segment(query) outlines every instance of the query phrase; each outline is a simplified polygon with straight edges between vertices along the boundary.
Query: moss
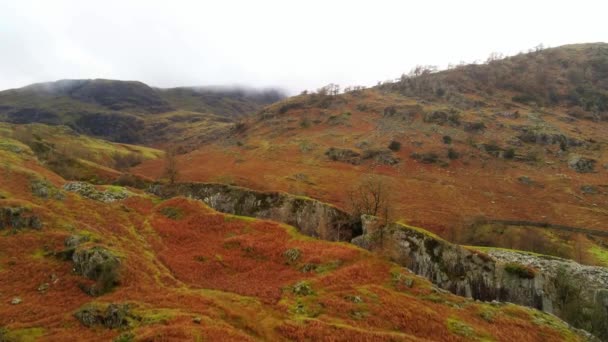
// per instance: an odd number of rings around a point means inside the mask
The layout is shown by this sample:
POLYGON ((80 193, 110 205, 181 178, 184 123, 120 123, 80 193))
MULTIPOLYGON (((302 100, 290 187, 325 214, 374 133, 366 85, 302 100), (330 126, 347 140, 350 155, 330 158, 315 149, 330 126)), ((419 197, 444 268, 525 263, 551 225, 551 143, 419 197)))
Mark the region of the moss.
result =
POLYGON ((331 262, 319 265, 318 264, 315 270, 318 274, 328 273, 336 269, 342 264, 342 260, 336 260, 331 262))
POLYGON ((37 341, 44 335, 45 331, 43 328, 32 327, 34 328, 28 328, 13 330, 4 329, 0 329, 0 341, 15 341, 24 342, 37 341))
POLYGON ((589 254, 590 253, 594 256, 596 260, 604 266, 608 266, 608 250, 599 246, 595 245, 596 246, 592 246, 589 250, 589 254))
POLYGON ((447 322, 446 322, 448 330, 453 333, 464 337, 470 338, 475 336, 475 330, 470 326, 466 324, 465 323, 453 318, 448 318, 447 322))

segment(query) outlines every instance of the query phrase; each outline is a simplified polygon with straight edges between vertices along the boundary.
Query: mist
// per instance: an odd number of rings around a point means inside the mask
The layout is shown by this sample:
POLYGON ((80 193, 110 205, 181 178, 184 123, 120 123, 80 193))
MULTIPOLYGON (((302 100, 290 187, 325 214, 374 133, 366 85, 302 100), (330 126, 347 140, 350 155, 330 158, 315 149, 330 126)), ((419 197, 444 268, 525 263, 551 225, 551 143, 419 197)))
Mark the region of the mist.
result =
POLYGON ((281 88, 292 94, 306 89, 314 90, 329 83, 369 86, 396 77, 420 64, 445 68, 449 63, 483 61, 492 51, 512 55, 538 45, 553 46, 574 43, 608 41, 608 28, 605 24, 606 3, 597 1, 512 1, 508 3, 487 1, 428 1, 415 3, 383 0, 373 2, 343 1, 324 2, 244 1, 202 2, 198 1, 106 1, 102 3, 75 1, 27 1, 1 1, 0 6, 0 89, 21 87, 27 84, 65 79, 99 78, 141 81, 155 87, 240 85, 252 88, 281 88))

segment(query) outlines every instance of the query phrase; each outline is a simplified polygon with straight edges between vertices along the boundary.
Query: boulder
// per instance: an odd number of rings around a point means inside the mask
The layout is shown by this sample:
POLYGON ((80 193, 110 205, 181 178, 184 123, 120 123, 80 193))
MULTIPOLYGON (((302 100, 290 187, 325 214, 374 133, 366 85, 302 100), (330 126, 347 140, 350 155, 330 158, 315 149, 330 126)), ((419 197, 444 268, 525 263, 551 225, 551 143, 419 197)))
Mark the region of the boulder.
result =
POLYGON ((589 173, 593 172, 595 168, 596 160, 576 155, 571 157, 568 161, 568 166, 577 172, 582 173, 589 173))
POLYGON ((97 306, 88 305, 80 309, 74 313, 74 317, 87 327, 102 326, 109 329, 113 329, 122 328, 128 326, 129 306, 125 304, 110 304, 104 309, 97 306))
POLYGON ((64 190, 77 193, 82 196, 90 199, 107 203, 113 202, 125 199, 129 197, 129 193, 121 188, 117 188, 115 191, 111 190, 99 191, 96 187, 91 184, 84 182, 70 182, 65 184, 63 188, 64 190))
POLYGON ((95 296, 103 294, 111 290, 118 283, 120 263, 120 259, 110 251, 100 246, 80 248, 75 250, 72 256, 72 260, 74 264, 74 270, 76 273, 96 281, 96 284, 91 286, 82 286, 82 288, 87 294, 95 296))
POLYGON ((22 229, 28 228, 35 229, 41 229, 43 225, 42 222, 38 216, 34 215, 31 209, 26 207, 0 207, 0 230, 5 228, 22 229))

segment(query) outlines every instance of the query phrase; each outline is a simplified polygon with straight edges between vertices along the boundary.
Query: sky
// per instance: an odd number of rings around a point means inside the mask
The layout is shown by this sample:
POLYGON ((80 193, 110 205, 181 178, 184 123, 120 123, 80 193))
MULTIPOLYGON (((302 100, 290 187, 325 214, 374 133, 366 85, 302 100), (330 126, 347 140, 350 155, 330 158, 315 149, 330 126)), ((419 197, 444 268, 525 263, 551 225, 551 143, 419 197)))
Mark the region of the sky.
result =
POLYGON ((237 85, 257 87, 279 87, 292 94, 305 90, 315 90, 329 83, 371 86, 378 82, 396 78, 418 65, 434 65, 444 69, 451 63, 483 61, 493 52, 512 55, 541 44, 552 47, 574 43, 608 41, 608 26, 606 20, 608 1, 600 0, 554 1, 530 0, 493 1, 439 0, 298 1, 284 0, 161 1, 145 0, 66 1, 0 0, 0 89, 14 88, 33 83, 63 79, 102 78, 141 81, 155 87, 219 85, 237 85))

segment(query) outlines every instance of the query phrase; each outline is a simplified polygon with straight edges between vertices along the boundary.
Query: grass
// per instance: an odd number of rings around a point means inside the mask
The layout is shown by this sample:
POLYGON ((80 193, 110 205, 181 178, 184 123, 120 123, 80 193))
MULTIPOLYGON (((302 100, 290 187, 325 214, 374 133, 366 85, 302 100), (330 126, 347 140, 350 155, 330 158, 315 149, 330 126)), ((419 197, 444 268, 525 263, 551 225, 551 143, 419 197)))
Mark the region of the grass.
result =
POLYGON ((588 251, 589 253, 593 255, 597 262, 601 263, 604 266, 608 266, 608 250, 605 248, 595 245, 593 245, 588 251))

